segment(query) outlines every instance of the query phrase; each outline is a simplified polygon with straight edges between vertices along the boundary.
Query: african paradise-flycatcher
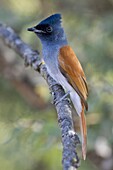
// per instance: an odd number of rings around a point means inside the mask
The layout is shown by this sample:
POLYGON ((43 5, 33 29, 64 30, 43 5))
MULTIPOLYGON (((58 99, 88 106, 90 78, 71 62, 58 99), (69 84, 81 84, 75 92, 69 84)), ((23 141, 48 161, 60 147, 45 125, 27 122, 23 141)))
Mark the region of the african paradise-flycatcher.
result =
POLYGON ((37 25, 31 28, 28 28, 28 31, 33 31, 40 38, 42 45, 42 52, 43 58, 47 68, 48 72, 53 79, 57 82, 64 87, 64 88, 70 95, 70 97, 76 111, 80 118, 80 122, 82 141, 82 151, 83 159, 87 158, 86 157, 87 133, 86 121, 84 112, 85 108, 88 109, 87 100, 88 93, 88 89, 85 75, 81 65, 79 61, 71 47, 68 44, 68 42, 63 28, 61 24, 61 14, 55 14, 50 16, 42 21, 37 25))

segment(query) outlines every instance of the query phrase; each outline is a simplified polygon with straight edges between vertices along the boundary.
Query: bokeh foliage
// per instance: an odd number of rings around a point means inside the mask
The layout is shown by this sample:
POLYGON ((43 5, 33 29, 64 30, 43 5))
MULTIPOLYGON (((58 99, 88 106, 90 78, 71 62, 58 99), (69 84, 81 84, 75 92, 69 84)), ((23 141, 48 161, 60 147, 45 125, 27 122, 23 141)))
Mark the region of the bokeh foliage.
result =
MULTIPOLYGON (((68 1, 52 0, 48 1, 44 0, 0 0, 0 20, 5 23, 14 28, 24 41, 32 45, 33 48, 41 51, 41 46, 36 36, 27 32, 26 28, 35 24, 45 17, 53 13, 58 12, 62 13, 63 17, 63 23, 70 44, 73 48, 82 64, 85 71, 89 86, 89 96, 88 100, 89 106, 89 110, 87 114, 88 134, 88 157, 86 162, 82 162, 80 169, 95 170, 99 169, 108 170, 113 170, 113 164, 108 162, 113 158, 113 1, 99 0, 86 0, 82 1, 72 0, 68 1)), ((0 169, 7 170, 5 169, 13 170, 17 169, 30 170, 42 169, 43 170, 50 170, 62 169, 61 162, 61 155, 62 150, 60 133, 57 121, 57 117, 54 109, 51 104, 44 110, 34 109, 26 103, 22 97, 7 78, 9 73, 5 77, 1 72, 0 77, 0 169)), ((46 102, 49 103, 51 99, 46 85, 39 75, 29 68, 30 69, 25 69, 21 60, 17 55, 12 53, 1 42, 1 46, 4 46, 4 57, 8 58, 8 59, 13 56, 20 68, 22 68, 23 74, 27 71, 35 85, 35 92, 40 91, 41 94, 46 102), (38 90, 41 83, 42 90, 38 90)), ((2 53, 0 57, 3 57, 2 53)))

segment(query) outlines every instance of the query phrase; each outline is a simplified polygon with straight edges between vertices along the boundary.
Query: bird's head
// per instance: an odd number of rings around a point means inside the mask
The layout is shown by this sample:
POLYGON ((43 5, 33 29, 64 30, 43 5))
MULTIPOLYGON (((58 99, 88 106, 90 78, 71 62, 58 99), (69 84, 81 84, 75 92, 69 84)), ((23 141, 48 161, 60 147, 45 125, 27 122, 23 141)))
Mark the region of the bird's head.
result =
POLYGON ((28 31, 32 31, 33 32, 39 37, 43 44, 45 42, 48 43, 56 43, 62 40, 66 39, 65 36, 64 31, 61 25, 61 14, 54 14, 43 20, 37 25, 31 28, 28 28, 28 31))

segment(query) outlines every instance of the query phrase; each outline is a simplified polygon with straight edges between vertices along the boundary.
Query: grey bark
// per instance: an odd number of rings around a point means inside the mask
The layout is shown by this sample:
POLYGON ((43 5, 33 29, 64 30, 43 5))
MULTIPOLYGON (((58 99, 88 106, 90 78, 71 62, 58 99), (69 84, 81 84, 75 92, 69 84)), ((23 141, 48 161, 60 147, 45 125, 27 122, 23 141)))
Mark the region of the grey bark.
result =
POLYGON ((64 96, 65 93, 62 87, 56 83, 53 79, 48 73, 45 65, 43 64, 38 51, 36 51, 32 50, 30 46, 23 42, 20 38, 14 31, 13 29, 3 24, 0 24, 0 37, 4 40, 5 44, 15 51, 24 59, 25 63, 26 67, 27 66, 31 65, 35 70, 40 72, 47 82, 51 93, 53 98, 53 102, 55 105, 57 112, 58 116, 58 120, 59 126, 61 130, 62 141, 63 149, 63 154, 62 159, 63 169, 66 170, 74 170, 78 168, 80 163, 76 150, 77 144, 81 143, 80 142, 78 136, 74 130, 73 125, 72 115, 70 103, 67 97, 63 100, 59 100, 64 96))

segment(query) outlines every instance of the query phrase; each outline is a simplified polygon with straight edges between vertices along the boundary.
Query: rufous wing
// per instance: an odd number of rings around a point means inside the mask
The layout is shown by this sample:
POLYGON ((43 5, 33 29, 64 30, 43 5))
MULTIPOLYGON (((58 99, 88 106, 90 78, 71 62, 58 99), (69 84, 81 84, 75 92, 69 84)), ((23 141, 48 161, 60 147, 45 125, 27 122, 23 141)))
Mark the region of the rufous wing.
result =
POLYGON ((66 78, 69 83, 74 89, 77 93, 81 99, 82 110, 80 114, 80 122, 82 138, 82 151, 83 157, 85 160, 86 154, 87 136, 87 130, 85 116, 84 111, 85 107, 87 111, 88 107, 86 99, 87 101, 88 92, 88 88, 85 75, 81 65, 74 52, 70 46, 67 45, 60 48, 60 50, 58 59, 59 63, 59 67, 61 72, 66 78))

